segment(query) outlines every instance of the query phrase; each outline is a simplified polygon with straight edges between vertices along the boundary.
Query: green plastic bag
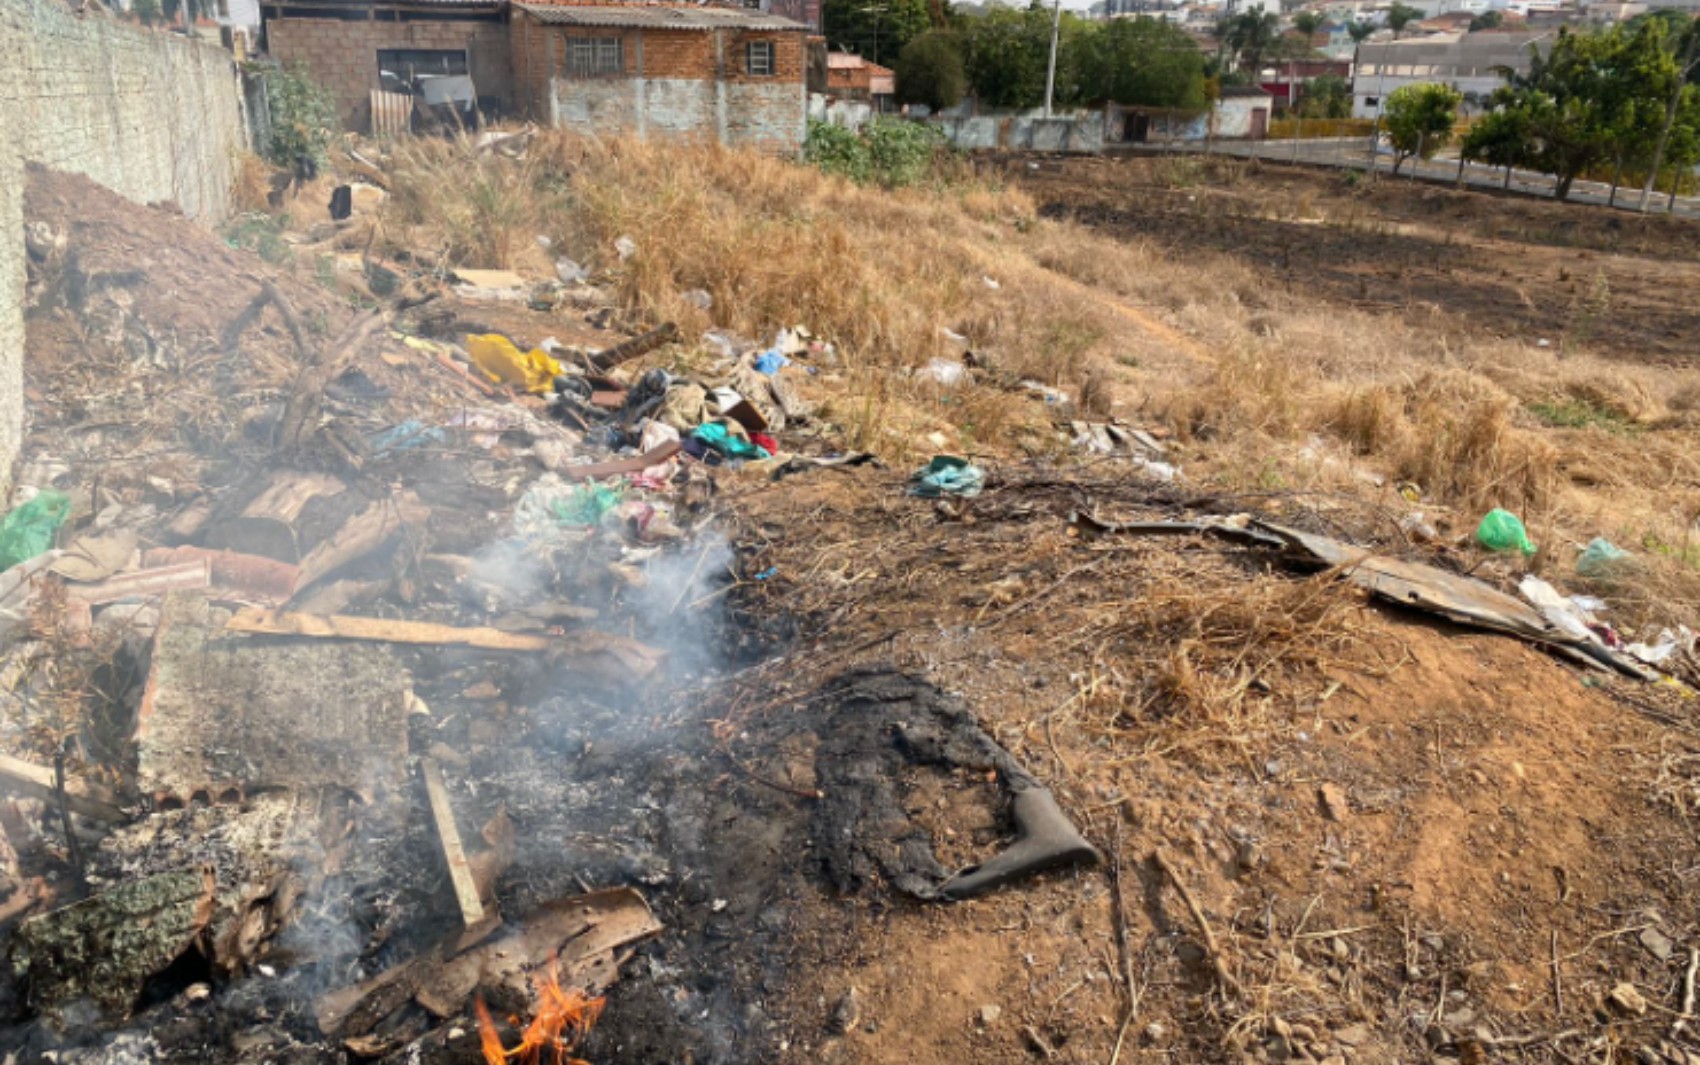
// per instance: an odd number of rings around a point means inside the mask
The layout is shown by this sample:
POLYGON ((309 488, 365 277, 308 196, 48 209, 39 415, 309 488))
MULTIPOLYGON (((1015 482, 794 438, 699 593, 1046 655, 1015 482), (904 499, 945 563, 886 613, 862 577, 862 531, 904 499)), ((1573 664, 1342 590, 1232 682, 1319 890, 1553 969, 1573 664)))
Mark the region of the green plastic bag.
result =
POLYGON ((1529 540, 1525 526, 1517 516, 1503 509, 1496 508, 1484 516, 1476 531, 1476 540, 1491 551, 1519 550, 1526 555, 1534 555, 1537 549, 1536 545, 1529 540))
POLYGON ((984 472, 964 459, 956 456, 940 455, 934 457, 927 466, 911 475, 910 494, 926 498, 937 498, 947 494, 971 498, 979 494, 984 484, 984 472))
POLYGON ((558 521, 567 526, 594 526, 600 523, 602 517, 621 503, 624 496, 624 488, 618 485, 598 485, 593 482, 578 486, 566 499, 556 500, 550 508, 558 521))
POLYGON ((36 557, 52 548, 56 532, 69 514, 70 499, 62 493, 43 490, 33 499, 12 510, 0 523, 0 572, 36 557))
POLYGON ((1589 543, 1580 556, 1577 563, 1577 572, 1584 576, 1595 577, 1607 576, 1623 568, 1631 557, 1630 553, 1616 546, 1604 538, 1597 537, 1589 543))

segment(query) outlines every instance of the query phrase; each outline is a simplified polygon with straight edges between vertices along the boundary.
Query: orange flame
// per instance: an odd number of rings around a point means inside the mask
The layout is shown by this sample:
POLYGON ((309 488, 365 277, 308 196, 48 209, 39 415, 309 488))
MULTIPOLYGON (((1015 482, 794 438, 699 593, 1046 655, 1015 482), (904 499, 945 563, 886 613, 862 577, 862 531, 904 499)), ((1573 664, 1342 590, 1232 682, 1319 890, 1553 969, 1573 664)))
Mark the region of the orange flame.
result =
POLYGON ((551 957, 549 964, 534 977, 537 1001, 534 1018, 525 1030, 521 1042, 512 1049, 506 1049, 481 996, 474 1001, 486 1065, 505 1065, 516 1060, 521 1065, 541 1065, 545 1050, 550 1050, 554 1065, 589 1065, 579 1059, 567 1056, 580 1044, 597 1022, 605 1004, 604 997, 591 998, 578 988, 564 988, 559 984, 557 958, 551 957))

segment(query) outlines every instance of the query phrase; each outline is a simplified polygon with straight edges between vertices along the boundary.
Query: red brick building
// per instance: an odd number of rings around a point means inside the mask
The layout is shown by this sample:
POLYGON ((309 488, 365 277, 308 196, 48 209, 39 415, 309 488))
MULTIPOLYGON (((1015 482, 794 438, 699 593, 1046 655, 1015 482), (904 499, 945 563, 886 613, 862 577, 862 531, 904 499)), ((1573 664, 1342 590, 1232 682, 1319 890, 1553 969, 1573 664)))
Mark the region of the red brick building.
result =
POLYGON ((534 2, 513 4, 512 27, 516 103, 527 112, 554 125, 590 134, 635 133, 639 135, 713 139, 780 152, 800 147, 806 126, 805 25, 751 8, 640 3, 599 4, 534 2))
POLYGON ((853 53, 832 52, 827 55, 827 94, 841 98, 872 103, 877 111, 894 110, 896 88, 894 71, 853 53))
MULTIPOLYGON (((694 137, 788 152, 799 148, 806 128, 805 24, 740 4, 631 1, 614 3, 571 0, 268 0, 261 6, 266 45, 272 57, 286 64, 299 64, 334 93, 346 125, 355 131, 372 128, 373 102, 382 92, 404 93, 422 76, 470 77, 485 113, 515 112, 585 134, 694 137)), ((790 0, 817 13, 819 0, 790 0)))

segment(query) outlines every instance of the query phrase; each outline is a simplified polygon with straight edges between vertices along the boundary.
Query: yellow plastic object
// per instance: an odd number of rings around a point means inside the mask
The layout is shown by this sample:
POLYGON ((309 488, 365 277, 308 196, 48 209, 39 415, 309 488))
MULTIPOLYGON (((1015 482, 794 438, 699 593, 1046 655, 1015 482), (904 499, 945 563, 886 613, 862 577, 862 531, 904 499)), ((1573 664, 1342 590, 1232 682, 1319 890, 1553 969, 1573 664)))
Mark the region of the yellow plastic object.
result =
POLYGON ((472 361, 494 381, 522 387, 533 393, 546 393, 551 391, 554 378, 563 372, 562 367, 542 349, 536 349, 524 354, 506 337, 499 334, 468 335, 466 349, 472 361))

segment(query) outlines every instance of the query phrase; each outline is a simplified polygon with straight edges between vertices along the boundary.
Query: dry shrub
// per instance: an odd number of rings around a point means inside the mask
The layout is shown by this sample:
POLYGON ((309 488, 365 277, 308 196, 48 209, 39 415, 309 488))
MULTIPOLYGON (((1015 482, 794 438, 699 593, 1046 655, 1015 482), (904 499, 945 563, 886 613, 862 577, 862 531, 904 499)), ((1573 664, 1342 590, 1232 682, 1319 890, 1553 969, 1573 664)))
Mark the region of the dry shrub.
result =
POLYGON ((232 203, 237 213, 264 212, 269 209, 268 197, 271 191, 271 178, 278 171, 260 156, 251 152, 244 151, 237 154, 234 179, 231 191, 232 203))
POLYGON ((1210 440, 1250 434, 1286 438, 1295 435, 1303 421, 1302 381, 1295 362, 1270 351, 1242 348, 1222 356, 1202 385, 1178 391, 1164 406, 1164 414, 1178 435, 1185 439, 1210 440))
POLYGON ((1515 400, 1485 378, 1464 371, 1444 370, 1426 374, 1403 386, 1375 386, 1350 392, 1322 405, 1321 425, 1352 445, 1360 454, 1381 460, 1393 476, 1419 484, 1428 495, 1463 507, 1483 510, 1498 506, 1533 513, 1544 509, 1549 503, 1558 452, 1537 434, 1514 427, 1515 400))
POLYGON ((1080 377, 1075 396, 1075 404, 1080 413, 1092 419, 1104 419, 1110 416, 1113 405, 1113 389, 1110 375, 1102 365, 1093 365, 1087 367, 1080 377))
POLYGON ((402 226, 410 252, 435 257, 440 264, 488 268, 514 268, 524 255, 537 255, 534 238, 544 231, 545 220, 564 208, 568 165, 563 151, 547 144, 543 136, 518 160, 494 151, 479 151, 475 138, 463 135, 453 138, 419 138, 406 140, 396 152, 392 167, 391 196, 386 206, 386 219, 402 226))
POLYGON ((1665 401, 1666 405, 1670 410, 1678 412, 1689 412, 1700 411, 1700 382, 1695 382, 1680 387, 1667 396, 1665 401))
POLYGON ((1310 684, 1320 687, 1320 668, 1346 654, 1357 638, 1351 616, 1356 599, 1350 589, 1329 573, 1300 580, 1271 575, 1199 589, 1196 580, 1174 580, 1154 585, 1138 599, 1123 606, 1127 616, 1119 631, 1134 654, 1154 657, 1145 684, 1118 713, 1125 720, 1169 719, 1187 726, 1212 726, 1223 740, 1262 726, 1255 711, 1267 709, 1274 692, 1293 700, 1310 684))

